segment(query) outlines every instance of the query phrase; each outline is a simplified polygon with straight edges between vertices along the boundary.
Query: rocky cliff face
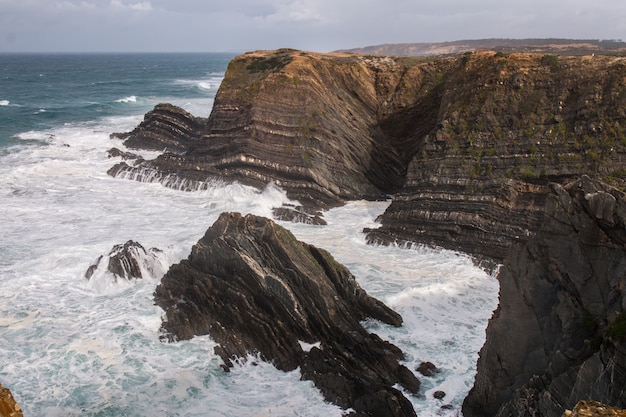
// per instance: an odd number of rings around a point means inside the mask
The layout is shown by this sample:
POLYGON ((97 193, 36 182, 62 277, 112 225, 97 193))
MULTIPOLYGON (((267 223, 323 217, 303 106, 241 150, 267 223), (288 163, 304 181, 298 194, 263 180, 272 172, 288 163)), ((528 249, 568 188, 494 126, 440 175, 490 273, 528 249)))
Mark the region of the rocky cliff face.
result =
POLYGON ((622 408, 626 407, 626 250, 626 202, 624 193, 605 184, 584 177, 565 186, 554 184, 546 200, 545 221, 535 237, 525 244, 515 244, 500 272, 500 303, 488 325, 486 342, 480 353, 476 382, 463 406, 464 416, 556 416, 573 407, 579 399, 591 399, 622 408))
POLYGON ((296 240, 290 232, 267 219, 251 215, 244 217, 237 213, 224 213, 197 243, 188 259, 170 268, 155 291, 155 301, 167 312, 163 327, 170 340, 187 339, 197 335, 209 334, 220 345, 215 349, 228 367, 233 365, 230 360, 256 352, 282 370, 292 370, 300 366, 303 378, 312 380, 328 400, 344 408, 351 408, 362 416, 415 416, 412 405, 394 385, 398 383, 410 392, 417 393, 420 383, 412 372, 397 362, 404 356, 397 347, 368 332, 359 323, 369 316, 395 326, 401 326, 402 318, 382 303, 366 294, 346 268, 336 262, 327 252, 296 240))
POLYGON ((247 53, 232 60, 208 120, 198 119, 170 106, 158 106, 135 131, 125 134, 129 146, 176 150, 152 161, 120 162, 109 174, 142 180, 156 180, 185 188, 200 186, 213 178, 235 180, 262 187, 272 180, 305 206, 302 213, 338 205, 349 199, 375 199, 395 194, 393 203, 381 219, 382 227, 368 234, 370 240, 382 243, 411 242, 441 246, 502 262, 511 243, 529 238, 540 224, 549 181, 562 183, 585 173, 622 186, 626 148, 626 58, 599 56, 575 57, 493 53, 469 53, 457 58, 420 59, 342 54, 318 54, 289 50, 247 53))
POLYGON ((415 59, 359 56, 340 54, 327 55, 288 50, 249 53, 236 58, 230 63, 207 124, 169 106, 158 106, 134 132, 113 135, 126 139, 127 146, 184 150, 184 155, 167 153, 153 161, 143 162, 135 167, 122 163, 111 170, 109 174, 142 177, 173 174, 192 181, 203 181, 215 177, 239 181, 261 187, 272 181, 284 188, 290 197, 309 207, 324 208, 338 205, 349 199, 377 199, 400 189, 410 160, 419 147, 422 136, 434 127, 435 118, 418 119, 420 114, 436 114, 441 89, 437 88, 440 76, 453 62, 448 60, 425 62, 418 65, 415 59), (203 133, 191 140, 197 126, 203 133))
POLYGON ((382 218, 382 228, 368 234, 371 240, 383 242, 396 241, 430 244, 458 250, 502 262, 511 243, 528 238, 539 227, 549 182, 564 182, 585 173, 623 186, 623 179, 626 145, 624 126, 626 107, 626 59, 610 57, 564 57, 532 55, 489 54, 465 54, 445 76, 436 128, 423 137, 423 143, 409 165, 405 185, 382 218))

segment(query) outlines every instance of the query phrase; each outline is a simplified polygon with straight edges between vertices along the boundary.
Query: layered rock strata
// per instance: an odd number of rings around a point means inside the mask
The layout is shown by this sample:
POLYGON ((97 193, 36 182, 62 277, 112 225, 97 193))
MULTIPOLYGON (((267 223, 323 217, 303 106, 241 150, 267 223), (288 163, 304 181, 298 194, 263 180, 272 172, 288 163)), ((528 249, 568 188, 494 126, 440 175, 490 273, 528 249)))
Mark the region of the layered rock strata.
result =
POLYGON ((143 162, 135 166, 121 163, 110 170, 110 174, 136 178, 174 174, 185 179, 202 182, 215 177, 263 187, 272 181, 287 191, 289 197, 310 208, 328 208, 352 199, 377 199, 400 190, 408 163, 420 145, 420 137, 434 127, 435 119, 419 119, 420 113, 436 114, 441 90, 436 88, 437 74, 441 74, 454 61, 448 60, 425 62, 417 66, 415 60, 333 54, 318 54, 289 50, 249 52, 233 59, 217 94, 212 112, 202 133, 193 140, 187 140, 191 117, 168 106, 166 113, 159 105, 134 132, 113 135, 123 137, 129 147, 144 146, 153 149, 177 142, 171 149, 184 150, 184 154, 167 153, 153 161, 143 162))
POLYGON ((619 408, 626 408, 626 257, 626 201, 624 193, 603 183, 584 177, 565 186, 553 184, 546 203, 544 224, 535 236, 525 244, 515 244, 499 274, 500 288, 500 303, 488 325, 485 345, 481 349, 475 384, 464 403, 463 412, 466 417, 485 416, 560 416, 565 409, 570 409, 581 399, 595 400, 619 408))
POLYGON ((196 335, 208 334, 220 345, 215 349, 229 368, 233 359, 256 353, 282 370, 288 371, 300 368, 303 378, 312 380, 328 400, 344 408, 351 408, 363 416, 415 416, 412 405, 394 385, 398 383, 410 392, 417 393, 420 385, 414 374, 398 362, 404 356, 397 347, 366 331, 359 323, 368 316, 399 327, 403 321, 399 315, 363 291, 348 270, 337 262, 325 251, 296 240, 290 232, 267 219, 252 215, 242 216, 237 213, 223 213, 193 248, 189 258, 170 268, 155 291, 155 301, 167 312, 163 327, 169 340, 188 339, 196 335))
POLYGON ((122 162, 110 170, 111 175, 164 183, 186 189, 201 188, 216 178, 262 187, 274 181, 306 209, 295 212, 287 210, 284 214, 296 220, 312 221, 307 213, 341 204, 349 199, 378 199, 395 193, 394 201, 381 218, 382 227, 368 232, 369 241, 383 243, 416 243, 446 247, 501 263, 513 242, 527 239, 539 227, 549 182, 563 183, 584 173, 622 186, 626 151, 626 59, 606 56, 567 56, 490 53, 469 53, 452 58, 409 58, 340 54, 319 54, 290 50, 252 52, 234 58, 229 66, 208 120, 199 119, 171 106, 158 106, 136 130, 126 135, 128 146, 175 150, 152 161, 122 162))
POLYGON ((502 263, 512 242, 527 240, 540 225, 549 182, 564 183, 585 173, 623 187, 626 158, 626 59, 610 57, 565 57, 511 54, 465 54, 442 79, 442 95, 435 128, 422 138, 423 143, 409 165, 405 184, 381 219, 382 227, 369 233, 369 240, 379 242, 415 242, 458 250, 502 263))

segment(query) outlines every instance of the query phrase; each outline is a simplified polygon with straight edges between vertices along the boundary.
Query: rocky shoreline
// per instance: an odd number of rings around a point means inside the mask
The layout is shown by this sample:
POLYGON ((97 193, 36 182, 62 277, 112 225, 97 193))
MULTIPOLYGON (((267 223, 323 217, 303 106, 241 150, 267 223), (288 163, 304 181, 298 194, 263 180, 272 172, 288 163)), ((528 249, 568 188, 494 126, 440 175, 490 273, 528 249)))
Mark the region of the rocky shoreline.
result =
MULTIPOLYGON (((237 181, 262 188, 273 181, 302 206, 279 208, 278 216, 323 225, 323 211, 352 199, 393 199, 376 229, 366 231, 369 242, 432 245, 464 252, 491 266, 500 265, 500 305, 489 325, 475 384, 464 405, 465 416, 558 415, 581 399, 597 400, 626 409, 624 335, 626 277, 624 188, 626 181, 626 58, 603 56, 566 56, 470 52, 456 57, 424 59, 278 50, 247 53, 231 61, 209 119, 199 119, 171 105, 158 105, 133 132, 118 134, 127 147, 165 150, 156 160, 128 159, 111 168, 110 175, 192 189, 214 181, 237 181)), ((205 258, 213 253, 208 244, 222 235, 214 230, 199 242, 188 260, 170 269, 155 296, 169 314, 165 329, 179 339, 208 333, 225 344, 223 359, 257 350, 287 370, 299 364, 330 400, 347 407, 367 403, 360 411, 368 414, 393 397, 392 415, 409 415, 396 393, 385 388, 362 402, 353 391, 349 401, 323 385, 332 379, 316 380, 317 371, 307 372, 306 357, 291 340, 285 343, 296 357, 284 357, 270 345, 259 347, 256 333, 234 343, 230 330, 208 321, 214 312, 205 311, 215 300, 209 291, 189 306, 180 286, 210 264, 205 258), (194 321, 183 310, 194 307, 194 321)), ((219 276, 246 265, 247 270, 264 270, 266 266, 249 267, 274 250, 253 248, 254 255, 229 257, 211 276, 219 276)), ((283 305, 298 306, 305 301, 294 298, 302 290, 285 288, 279 279, 259 278, 276 291, 283 305)), ((393 366, 383 381, 408 381, 408 374, 393 366)), ((238 225, 264 221, 235 219, 221 219, 224 230, 238 225)), ((335 361, 347 355, 328 347, 314 354, 334 352, 320 361, 335 361)), ((327 275, 333 262, 314 254, 327 275)), ((314 343, 319 339, 303 332, 305 343, 314 343)), ((266 224, 258 230, 272 230, 270 242, 278 232, 266 224)), ((288 270, 266 276, 291 276, 288 270)), ((266 324, 268 333, 281 330, 266 324)), ((237 238, 220 238, 226 242, 238 242, 237 238)), ((207 289, 218 285, 209 279, 207 289)), ((318 309, 311 317, 324 316, 318 309)), ((237 338, 246 333, 239 327, 237 338)))

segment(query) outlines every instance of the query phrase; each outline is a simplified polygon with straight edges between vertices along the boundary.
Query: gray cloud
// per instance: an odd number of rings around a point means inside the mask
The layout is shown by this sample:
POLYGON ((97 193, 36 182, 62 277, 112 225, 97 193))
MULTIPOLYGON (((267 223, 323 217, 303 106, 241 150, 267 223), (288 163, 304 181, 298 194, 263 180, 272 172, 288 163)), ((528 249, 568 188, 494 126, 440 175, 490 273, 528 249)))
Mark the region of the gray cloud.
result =
POLYGON ((208 1, 204 0, 0 0, 0 51, 239 51, 285 47, 323 51, 384 43, 445 41, 457 39, 551 37, 604 39, 622 39, 626 37, 626 4, 621 0, 599 0, 592 3, 585 0, 473 0, 436 0, 251 0, 208 1))

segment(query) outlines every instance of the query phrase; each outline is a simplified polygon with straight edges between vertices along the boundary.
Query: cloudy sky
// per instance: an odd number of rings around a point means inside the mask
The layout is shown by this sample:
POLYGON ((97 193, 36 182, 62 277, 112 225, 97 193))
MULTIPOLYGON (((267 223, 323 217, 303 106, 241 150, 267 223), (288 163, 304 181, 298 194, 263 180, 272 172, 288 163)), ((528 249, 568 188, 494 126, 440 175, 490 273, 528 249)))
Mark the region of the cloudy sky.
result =
POLYGON ((536 38, 551 37, 585 39, 626 39, 626 1, 620 0, 261 0, 0 0, 0 52, 143 52, 166 51, 238 52, 285 47, 318 51, 324 51, 388 43, 427 42, 489 38, 536 38))

